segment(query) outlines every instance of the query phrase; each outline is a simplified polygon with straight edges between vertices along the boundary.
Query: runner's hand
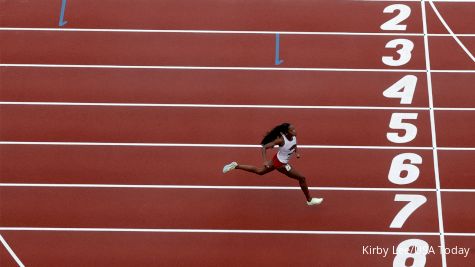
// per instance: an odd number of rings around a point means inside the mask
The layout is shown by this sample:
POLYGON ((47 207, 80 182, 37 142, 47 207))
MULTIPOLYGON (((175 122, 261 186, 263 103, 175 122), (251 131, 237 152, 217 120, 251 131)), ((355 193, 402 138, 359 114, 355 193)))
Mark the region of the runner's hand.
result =
POLYGON ((265 163, 264 161, 264 166, 267 168, 271 168, 272 164, 272 161, 266 161, 265 163))

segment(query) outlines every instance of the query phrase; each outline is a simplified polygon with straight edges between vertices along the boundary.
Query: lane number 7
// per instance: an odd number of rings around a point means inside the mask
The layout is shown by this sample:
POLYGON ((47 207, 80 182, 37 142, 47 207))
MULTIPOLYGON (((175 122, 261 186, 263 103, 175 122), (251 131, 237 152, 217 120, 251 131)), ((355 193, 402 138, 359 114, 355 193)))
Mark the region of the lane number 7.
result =
POLYGON ((399 194, 396 194, 395 197, 394 201, 403 202, 410 202, 403 207, 393 220, 390 225, 390 228, 401 228, 412 213, 425 203, 426 203, 427 199, 425 196, 421 195, 399 194))

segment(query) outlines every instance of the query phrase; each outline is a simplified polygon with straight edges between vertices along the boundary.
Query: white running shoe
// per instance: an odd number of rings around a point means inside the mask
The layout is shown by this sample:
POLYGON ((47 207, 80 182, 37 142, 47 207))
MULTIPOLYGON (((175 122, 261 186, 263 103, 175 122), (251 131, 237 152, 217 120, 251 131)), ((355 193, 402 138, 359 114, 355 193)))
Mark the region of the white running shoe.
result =
POLYGON ((228 164, 223 167, 223 173, 226 173, 230 171, 231 170, 235 169, 238 164, 237 162, 233 162, 229 164, 228 164))
POLYGON ((323 198, 312 198, 311 201, 307 201, 307 204, 308 206, 321 204, 323 202, 323 198))

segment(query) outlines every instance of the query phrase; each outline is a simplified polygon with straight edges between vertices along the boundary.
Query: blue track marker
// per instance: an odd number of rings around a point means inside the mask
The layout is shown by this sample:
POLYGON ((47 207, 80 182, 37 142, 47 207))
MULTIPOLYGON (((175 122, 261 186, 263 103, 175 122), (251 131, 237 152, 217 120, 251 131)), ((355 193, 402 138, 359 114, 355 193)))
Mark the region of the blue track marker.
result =
POLYGON ((60 27, 64 26, 67 22, 68 21, 64 21, 64 15, 66 7, 66 4, 67 0, 62 0, 61 12, 60 16, 59 25, 60 27))
POLYGON ((277 32, 276 37, 276 41, 275 58, 275 65, 279 65, 283 63, 284 61, 279 58, 280 52, 280 36, 277 32))

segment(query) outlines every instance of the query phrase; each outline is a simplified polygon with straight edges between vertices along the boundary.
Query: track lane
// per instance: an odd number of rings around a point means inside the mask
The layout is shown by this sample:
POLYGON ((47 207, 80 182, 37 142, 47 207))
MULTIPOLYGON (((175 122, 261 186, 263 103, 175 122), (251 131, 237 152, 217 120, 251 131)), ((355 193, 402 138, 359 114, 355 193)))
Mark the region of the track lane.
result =
POLYGON ((470 250, 466 257, 462 254, 457 253, 451 253, 447 254, 447 266, 468 267, 472 267, 475 263, 475 237, 471 236, 472 237, 448 236, 445 237, 446 243, 446 247, 452 249, 457 248, 461 248, 470 249, 470 250))
MULTIPOLYGON (((284 109, 277 113, 272 109, 189 108, 151 107, 92 107, 70 106, 21 106, 1 105, 0 110, 3 126, 0 130, 0 140, 5 141, 31 141, 102 142, 191 143, 257 144, 268 129, 287 120, 296 125, 300 144, 343 145, 378 145, 401 146, 431 146, 428 111, 409 111, 418 114, 418 118, 410 121, 418 128, 416 138, 408 143, 396 144, 389 141, 386 136, 388 131, 399 132, 388 128, 393 111, 373 110, 335 110, 331 109, 307 110, 284 109)), ((401 130, 400 135, 405 134, 401 130)))
MULTIPOLYGON (((80 232, 9 232, 5 234, 16 241, 20 255, 27 266, 50 266, 54 265, 69 266, 89 266, 93 265, 108 266, 171 266, 262 266, 266 265, 279 266, 333 266, 337 264, 341 266, 390 266, 395 256, 392 252, 392 248, 405 240, 413 238, 423 239, 432 246, 437 247, 439 243, 438 237, 428 236, 369 236, 347 235, 321 235, 233 234, 225 233, 215 234, 187 233, 102 233, 80 232), (365 255, 361 252, 365 246, 377 246, 390 249, 388 256, 378 255, 365 255), (47 246, 41 245, 47 243, 51 245, 47 246)), ((440 255, 427 255, 427 266, 440 266, 440 255)))
MULTIPOLYGON (((191 66, 254 67, 275 67, 275 35, 235 34, 200 34, 176 33, 65 32, 44 32, 0 31, 3 49, 1 63, 20 64, 69 64, 102 65, 191 66)), ((281 67, 370 68, 424 69, 424 49, 422 37, 410 37, 415 46, 409 63, 402 66, 388 67, 380 59, 384 56, 401 57, 394 49, 388 49, 384 46, 395 38, 391 36, 343 36, 325 35, 321 36, 303 35, 280 35, 280 58, 285 60, 281 67)))
MULTIPOLYGON (((430 57, 431 69, 435 70, 438 69, 471 70, 475 70, 475 64, 458 43, 451 37, 429 37, 430 51, 430 57)), ((459 37, 460 40, 464 45, 471 53, 473 56, 475 53, 475 37, 459 37)))
POLYGON ((439 163, 439 167, 441 183, 441 188, 445 188, 458 189, 462 188, 467 189, 475 189, 475 180, 473 179, 473 175, 475 172, 475 167, 472 162, 475 162, 475 151, 438 151, 439 163))
MULTIPOLYGON (((18 267, 18 265, 13 258, 9 253, 5 247, 0 242, 0 265, 3 267, 18 267)), ((5 232, 1 232, 2 236, 6 233, 5 232)))
POLYGON ((471 233, 475 233, 475 209, 472 204, 475 200, 475 193, 471 192, 442 192, 442 200, 444 223, 444 227, 446 232, 453 232, 458 233, 462 232, 471 233))
MULTIPOLYGON (((296 182, 277 172, 271 173, 263 177, 237 170, 224 175, 221 171, 224 164, 234 161, 244 164, 262 165, 262 161, 259 148, 204 148, 182 147, 122 147, 92 146, 54 146, 0 145, 0 160, 2 167, 0 174, 0 183, 48 183, 71 184, 111 184, 178 185, 239 186, 299 186, 296 182)), ((435 188, 432 155, 432 151, 343 149, 310 149, 300 148, 301 159, 294 159, 290 162, 298 171, 306 176, 309 186, 320 187, 435 188), (418 180, 408 185, 395 185, 387 179, 392 160, 397 155, 408 152, 419 154, 423 159, 422 164, 417 165, 420 171, 418 180)), ((269 151, 268 158, 274 153, 269 151)))
POLYGON ((402 229, 396 228, 390 230, 389 226, 396 215, 407 203, 394 201, 396 192, 320 191, 312 191, 314 195, 323 197, 327 200, 322 205, 310 207, 306 205, 303 193, 298 190, 270 190, 162 189, 52 188, 35 188, 1 187, 0 191, 2 198, 1 206, 2 214, 0 225, 7 227, 37 227, 138 228, 193 229, 312 230, 333 231, 381 231, 438 232, 435 192, 410 192, 426 196, 427 202, 415 211, 405 223, 402 229), (368 209, 376 204, 378 208, 368 209))
MULTIPOLYGON (((475 14, 475 7, 474 3, 452 2, 433 2, 446 22, 453 31, 457 34, 471 34, 475 33, 475 25, 469 22, 471 17, 475 14)), ((448 32, 435 13, 429 3, 425 3, 426 7, 428 30, 429 33, 447 34, 448 32)), ((431 55, 432 58, 432 52, 431 55)))
MULTIPOLYGON (((116 103, 209 104, 274 105, 341 106, 402 106, 399 99, 385 98, 382 93, 386 89, 406 75, 413 75, 417 77, 417 84, 412 103, 407 107, 428 107, 426 78, 424 73, 395 73, 381 72, 377 74, 365 72, 354 73, 349 72, 275 71, 213 70, 120 69, 60 68, 42 68, 0 67, 0 75, 2 75, 2 87, 0 91, 0 100, 16 102, 93 102, 116 103)), ((469 89, 470 75, 465 75, 461 82, 456 79, 458 87, 466 93, 474 91, 469 89)), ((444 78, 441 82, 452 83, 452 79, 444 78)), ((445 83, 439 86, 445 89, 445 83)))
MULTIPOLYGON (((176 249, 175 251, 169 252, 173 254, 171 255, 176 255, 172 253, 176 253, 176 249)), ((340 261, 341 259, 341 257, 340 257, 336 259, 336 261, 340 261)), ((345 243, 346 240, 342 241, 339 242, 341 243, 345 243)), ((328 264, 330 264, 330 265, 334 264, 335 261, 332 262, 328 264)), ((350 259, 353 261, 350 263, 354 263, 354 259, 350 259)), ((375 263, 375 265, 380 265, 380 263, 375 263)), ((367 264, 363 264, 361 265, 366 265, 367 267, 367 264)), ((456 64, 461 64, 457 62, 456 64)), ((443 58, 442 61, 443 59, 445 63, 445 61, 443 58)), ((436 66, 438 64, 437 62, 436 66)), ((351 258, 350 256, 349 258, 351 258)), ((433 266, 432 264, 431 266, 433 266)))
POLYGON ((435 115, 437 134, 437 145, 443 147, 475 147, 475 140, 470 137, 475 136, 475 125, 472 123, 475 119, 475 111, 436 111, 435 115))
MULTIPOLYGON (((180 0, 152 1, 148 0, 134 1, 125 1, 103 0, 99 2, 90 0, 68 1, 65 16, 68 23, 65 27, 84 28, 115 28, 138 29, 169 29, 220 30, 286 31, 329 31, 352 32, 379 32, 381 24, 390 19, 392 15, 383 13, 384 9, 389 3, 375 3, 340 0, 324 1, 318 1, 298 0, 291 3, 273 0, 261 1, 222 1, 210 0, 194 1, 180 0), (194 12, 184 11, 183 7, 194 12)), ((8 1, 1 6, 4 11, 0 25, 4 27, 57 27, 61 4, 56 1, 8 1)), ((413 10, 413 15, 408 18, 408 32, 421 32, 420 5, 417 3, 407 3, 413 10)))
MULTIPOLYGON (((186 0, 176 1, 164 1, 159 3, 150 1, 120 1, 107 0, 99 2, 91 0, 85 0, 78 2, 68 2, 66 12, 67 27, 79 28, 168 29, 218 30, 290 31, 310 31, 319 32, 326 31, 349 32, 379 32, 381 24, 395 16, 383 13, 384 8, 391 4, 386 2, 373 2, 336 0, 330 1, 299 1, 290 7, 287 3, 276 1, 259 1, 237 2, 222 4, 212 0, 202 1, 198 3, 190 3, 186 0), (181 8, 185 5, 196 12, 190 13, 184 13, 181 8), (333 16, 336 9, 338 16, 333 16), (112 8, 116 12, 109 12, 112 8)), ((27 2, 17 1, 7 1, 2 4, 2 16, 1 27, 57 27, 61 4, 52 0, 27 2)), ((468 21, 475 11, 475 7, 470 3, 452 3, 436 2, 435 5, 451 28, 458 34, 470 34, 475 32, 475 27, 468 21)), ((405 2, 411 9, 411 14, 405 21, 407 28, 406 32, 421 32, 422 26, 420 15, 420 3, 405 2)), ((427 21, 429 33, 445 34, 447 32, 430 6, 426 4, 427 21)))
POLYGON ((475 108, 475 90, 473 90, 473 84, 475 84, 475 73, 431 73, 434 104, 435 107, 462 108, 475 108))

